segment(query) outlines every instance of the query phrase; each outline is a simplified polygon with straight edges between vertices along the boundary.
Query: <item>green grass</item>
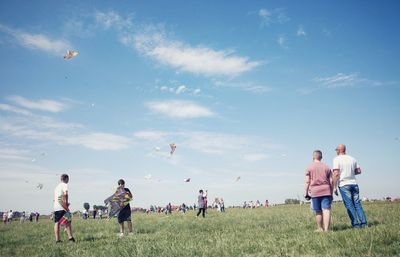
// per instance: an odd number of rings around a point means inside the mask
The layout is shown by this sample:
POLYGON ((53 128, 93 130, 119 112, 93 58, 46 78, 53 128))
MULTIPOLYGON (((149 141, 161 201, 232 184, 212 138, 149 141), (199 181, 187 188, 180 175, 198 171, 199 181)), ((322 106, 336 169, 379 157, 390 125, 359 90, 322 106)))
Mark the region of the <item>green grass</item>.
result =
POLYGON ((167 256, 171 257, 180 256, 400 256, 400 224, 399 220, 400 204, 392 203, 376 202, 378 203, 363 203, 370 227, 365 229, 351 229, 349 225, 349 219, 345 210, 341 203, 333 204, 333 222, 332 231, 327 233, 314 233, 316 227, 313 215, 307 205, 280 206, 249 210, 237 209, 228 209, 224 215, 211 210, 205 219, 195 217, 194 213, 190 212, 185 215, 176 213, 171 216, 152 214, 134 214, 133 219, 136 235, 118 238, 118 226, 116 220, 82 220, 76 217, 73 221, 73 229, 77 243, 68 243, 65 233, 62 237, 64 242, 60 244, 55 244, 52 231, 53 227, 52 221, 43 219, 38 223, 13 224, 0 226, 0 256, 72 256, 76 257, 89 256, 167 256))

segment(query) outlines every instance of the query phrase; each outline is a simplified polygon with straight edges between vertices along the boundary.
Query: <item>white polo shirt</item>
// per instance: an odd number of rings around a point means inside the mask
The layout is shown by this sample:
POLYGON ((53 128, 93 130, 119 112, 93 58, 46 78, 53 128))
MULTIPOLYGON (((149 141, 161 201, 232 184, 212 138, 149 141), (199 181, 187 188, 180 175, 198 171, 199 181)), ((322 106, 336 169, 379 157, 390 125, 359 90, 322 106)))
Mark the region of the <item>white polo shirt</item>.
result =
POLYGON ((339 180, 339 187, 341 187, 347 185, 355 185, 357 184, 356 180, 355 173, 356 168, 359 168, 359 166, 354 158, 348 155, 339 155, 334 158, 333 162, 333 166, 332 170, 339 170, 340 177, 339 180))
POLYGON ((68 186, 66 183, 62 182, 58 184, 54 191, 54 211, 60 211, 64 210, 64 209, 61 204, 62 200, 62 196, 68 191, 68 186))

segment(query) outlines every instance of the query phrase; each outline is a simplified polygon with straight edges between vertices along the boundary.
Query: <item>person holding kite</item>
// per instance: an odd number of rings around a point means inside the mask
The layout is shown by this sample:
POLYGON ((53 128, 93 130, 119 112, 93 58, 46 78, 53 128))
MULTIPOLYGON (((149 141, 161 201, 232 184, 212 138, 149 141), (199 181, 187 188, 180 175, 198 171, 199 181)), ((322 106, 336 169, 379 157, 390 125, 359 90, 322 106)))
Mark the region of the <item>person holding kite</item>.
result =
POLYGON ((69 176, 66 174, 61 174, 61 182, 57 186, 54 191, 54 221, 55 223, 54 228, 54 232, 56 243, 61 242, 59 233, 60 225, 64 225, 70 242, 75 242, 72 232, 71 219, 71 214, 69 210, 68 193, 68 188, 69 176))
POLYGON ((123 208, 119 211, 118 216, 118 220, 120 231, 120 237, 123 237, 125 228, 124 227, 124 222, 126 221, 128 225, 129 234, 133 234, 133 229, 131 219, 131 208, 129 202, 132 198, 132 194, 130 190, 127 188, 125 188, 125 181, 121 178, 118 182, 118 188, 116 193, 120 192, 124 193, 119 195, 123 198, 120 202, 120 206, 123 208))

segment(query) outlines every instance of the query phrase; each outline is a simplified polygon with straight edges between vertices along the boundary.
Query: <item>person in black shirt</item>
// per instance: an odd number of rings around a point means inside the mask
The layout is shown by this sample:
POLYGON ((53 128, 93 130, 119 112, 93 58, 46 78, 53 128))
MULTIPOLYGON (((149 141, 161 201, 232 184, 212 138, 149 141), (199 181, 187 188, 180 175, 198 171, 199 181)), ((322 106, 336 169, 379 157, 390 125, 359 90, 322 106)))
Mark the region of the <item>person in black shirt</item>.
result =
MULTIPOLYGON (((129 203, 122 209, 121 209, 118 215, 118 221, 120 229, 120 237, 124 236, 124 222, 126 221, 128 225, 128 229, 130 234, 133 233, 133 229, 131 219, 131 208, 129 203)), ((118 184, 119 188, 123 188, 126 191, 129 196, 129 198, 133 198, 132 197, 131 191, 127 188, 125 188, 125 181, 122 179, 121 178, 118 182, 118 184)))

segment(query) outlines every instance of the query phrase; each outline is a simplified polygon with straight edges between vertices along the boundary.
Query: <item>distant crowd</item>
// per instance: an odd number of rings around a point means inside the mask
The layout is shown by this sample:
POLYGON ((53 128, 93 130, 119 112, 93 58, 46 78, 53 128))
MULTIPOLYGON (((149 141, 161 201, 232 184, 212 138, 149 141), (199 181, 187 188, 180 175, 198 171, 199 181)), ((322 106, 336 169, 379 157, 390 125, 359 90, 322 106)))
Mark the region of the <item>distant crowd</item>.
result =
MULTIPOLYGON (((340 194, 353 228, 363 228, 368 227, 367 219, 362 206, 359 194, 359 187, 356 180, 356 176, 361 174, 361 169, 356 160, 352 157, 346 154, 346 145, 340 144, 335 149, 337 156, 334 158, 332 170, 327 164, 322 163, 322 151, 316 149, 312 155, 312 163, 306 168, 305 177, 304 196, 307 201, 311 201, 311 207, 315 215, 318 232, 325 232, 329 230, 331 219, 331 208, 334 194, 338 196, 340 194)), ((83 219, 87 219, 92 215, 93 219, 107 217, 117 217, 120 230, 120 237, 124 236, 125 230, 124 224, 127 223, 129 235, 133 233, 133 227, 131 219, 132 210, 129 203, 133 197, 131 191, 125 187, 125 180, 119 179, 116 193, 104 201, 108 208, 95 208, 89 213, 89 207, 80 213, 83 219)), ((69 194, 68 187, 69 177, 66 173, 61 176, 61 181, 54 190, 54 211, 51 217, 54 221, 54 234, 57 243, 61 242, 59 232, 60 226, 64 226, 70 242, 75 242, 72 232, 72 215, 69 209, 69 194)), ((208 208, 213 208, 222 213, 225 212, 225 203, 223 198, 219 197, 215 198, 213 202, 209 205, 208 198, 208 191, 200 189, 197 198, 197 203, 190 205, 183 203, 179 205, 173 205, 169 203, 165 206, 152 205, 147 209, 141 209, 147 213, 163 213, 167 215, 175 211, 185 214, 188 210, 193 210, 197 212, 196 216, 206 217, 208 208)), ((4 224, 9 224, 15 219, 19 219, 20 223, 24 223, 26 216, 25 212, 14 212, 11 210, 2 214, 4 224)), ((271 206, 268 199, 263 202, 250 200, 252 201, 245 201, 241 207, 244 209, 252 209, 271 206)), ((40 214, 36 212, 29 214, 28 220, 38 222, 40 214)), ((393 201, 388 196, 387 201, 393 201)))
POLYGON ((31 212, 28 217, 26 215, 25 211, 21 212, 14 212, 11 210, 7 212, 4 212, 1 214, 0 215, 2 215, 3 224, 8 224, 12 222, 13 220, 18 221, 19 219, 19 223, 22 224, 24 223, 27 218, 32 223, 34 221, 39 222, 39 220, 40 214, 37 212, 31 212))

